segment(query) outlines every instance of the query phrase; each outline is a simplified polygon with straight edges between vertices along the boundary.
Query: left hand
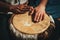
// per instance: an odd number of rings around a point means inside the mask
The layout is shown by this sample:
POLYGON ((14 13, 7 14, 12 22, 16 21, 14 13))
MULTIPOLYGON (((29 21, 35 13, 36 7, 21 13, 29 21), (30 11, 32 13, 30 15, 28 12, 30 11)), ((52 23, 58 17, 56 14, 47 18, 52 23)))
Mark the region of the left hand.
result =
POLYGON ((35 16, 34 21, 38 21, 36 22, 41 21, 44 19, 45 10, 45 6, 39 5, 41 6, 37 6, 35 9, 36 12, 35 16))

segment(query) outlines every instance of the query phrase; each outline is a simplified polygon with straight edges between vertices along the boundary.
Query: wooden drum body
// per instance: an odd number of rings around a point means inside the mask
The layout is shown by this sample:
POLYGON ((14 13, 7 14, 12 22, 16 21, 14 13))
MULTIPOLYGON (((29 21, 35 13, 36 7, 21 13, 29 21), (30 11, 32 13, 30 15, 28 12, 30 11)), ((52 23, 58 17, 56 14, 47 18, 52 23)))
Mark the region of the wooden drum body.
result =
POLYGON ((32 18, 33 17, 28 15, 29 12, 27 12, 23 14, 16 14, 12 15, 10 22, 10 27, 11 33, 13 33, 16 37, 17 38, 20 40, 34 40, 38 40, 38 37, 42 37, 43 35, 43 39, 44 38, 48 37, 49 33, 49 31, 54 27, 51 28, 50 26, 51 22, 50 24, 50 19, 46 13, 44 19, 44 20, 40 22, 37 23, 33 22, 32 18), (20 39, 20 38, 21 38, 22 39, 20 39))

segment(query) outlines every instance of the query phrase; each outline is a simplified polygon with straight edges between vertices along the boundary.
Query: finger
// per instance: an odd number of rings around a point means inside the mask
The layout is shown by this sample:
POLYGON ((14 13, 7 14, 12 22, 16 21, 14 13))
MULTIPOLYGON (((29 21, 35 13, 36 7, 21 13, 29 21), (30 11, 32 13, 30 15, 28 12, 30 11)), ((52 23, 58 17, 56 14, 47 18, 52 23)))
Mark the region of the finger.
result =
POLYGON ((21 8, 17 8, 22 11, 28 11, 30 9, 26 7, 19 9, 21 8))
POLYGON ((26 11, 28 9, 23 9, 25 8, 21 9, 19 8, 21 7, 17 7, 18 10, 16 11, 26 11))
POLYGON ((29 15, 32 15, 34 11, 33 7, 29 6, 25 8, 23 8, 23 10, 28 11, 30 11, 29 15))
POLYGON ((44 13, 42 19, 43 21, 44 19, 44 13))
POLYGON ((27 11, 29 10, 25 8, 21 9, 18 7, 17 6, 17 10, 19 13, 23 13, 27 11))
POLYGON ((29 6, 28 6, 24 9, 28 9, 29 11, 33 11, 33 7, 29 6))
POLYGON ((30 11, 30 15, 32 15, 34 13, 34 9, 31 9, 30 11))
POLYGON ((34 21, 37 21, 38 13, 39 13, 38 11, 35 15, 34 21))
POLYGON ((20 14, 22 12, 18 9, 15 9, 13 12, 17 14, 20 14))
POLYGON ((17 14, 17 11, 15 10, 11 11, 15 14, 17 14))
POLYGON ((40 16, 39 20, 42 21, 43 17, 43 13, 41 13, 40 16))
POLYGON ((24 8, 21 10, 25 11, 29 11, 29 9, 28 8, 24 8))
POLYGON ((23 5, 22 7, 21 5, 16 8, 21 10, 23 9, 26 9, 26 6, 23 5))
POLYGON ((30 14, 32 15, 34 12, 34 10, 32 10, 30 14))
POLYGON ((40 17, 40 13, 39 13, 37 18, 37 22, 38 22, 40 17))

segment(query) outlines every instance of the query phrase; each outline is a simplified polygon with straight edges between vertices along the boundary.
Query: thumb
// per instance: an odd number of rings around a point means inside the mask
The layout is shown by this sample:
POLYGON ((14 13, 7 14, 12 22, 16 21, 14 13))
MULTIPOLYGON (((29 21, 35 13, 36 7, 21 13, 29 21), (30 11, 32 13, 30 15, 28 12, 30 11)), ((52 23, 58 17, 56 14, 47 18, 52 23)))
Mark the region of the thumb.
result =
POLYGON ((32 7, 30 7, 30 14, 31 16, 34 12, 34 8, 32 7))

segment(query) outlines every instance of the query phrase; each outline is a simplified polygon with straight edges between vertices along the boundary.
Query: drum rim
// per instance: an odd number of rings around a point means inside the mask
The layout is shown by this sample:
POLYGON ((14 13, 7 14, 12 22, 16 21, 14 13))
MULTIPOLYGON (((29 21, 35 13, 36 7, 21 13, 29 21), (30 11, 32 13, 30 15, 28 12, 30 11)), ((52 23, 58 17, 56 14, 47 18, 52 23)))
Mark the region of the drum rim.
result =
MULTIPOLYGON (((15 15, 18 15, 18 14, 14 14, 11 16, 11 18, 10 18, 10 24, 12 24, 14 26, 15 30, 17 30, 18 32, 24 33, 24 34, 30 34, 30 35, 34 35, 34 34, 40 34, 47 30, 49 27, 46 28, 41 31, 41 33, 38 32, 38 33, 32 33, 32 34, 29 33, 25 33, 15 28, 14 24, 13 24, 13 19, 15 15)), ((48 16, 48 15, 47 15, 48 16)), ((49 22, 50 23, 50 22, 49 22)), ((50 25, 50 24, 49 24, 50 25)))

